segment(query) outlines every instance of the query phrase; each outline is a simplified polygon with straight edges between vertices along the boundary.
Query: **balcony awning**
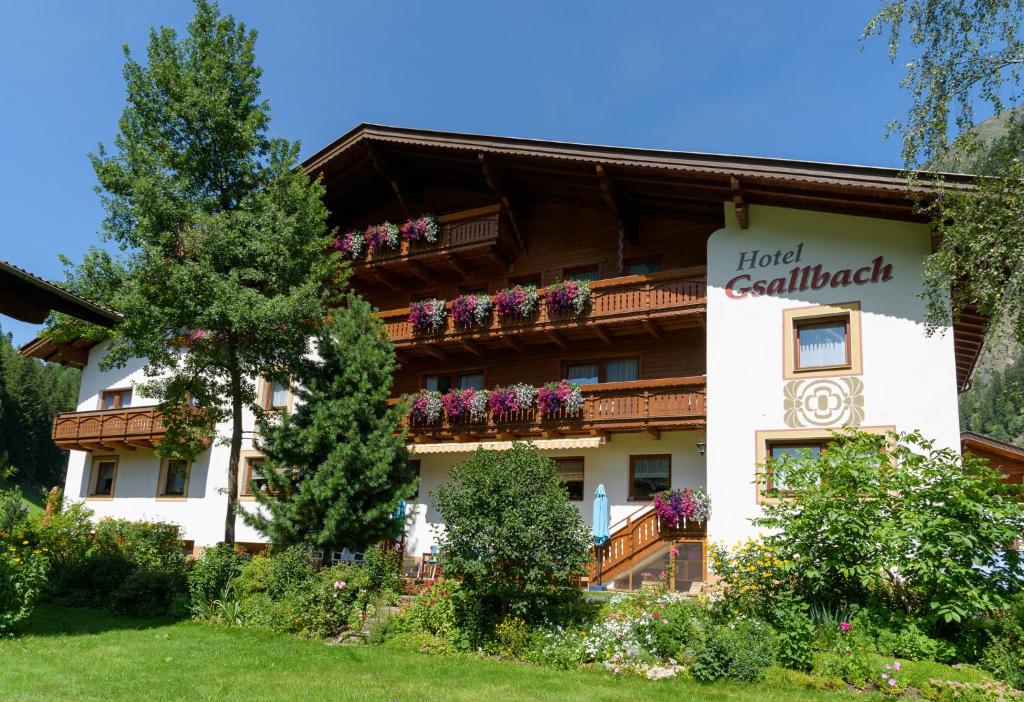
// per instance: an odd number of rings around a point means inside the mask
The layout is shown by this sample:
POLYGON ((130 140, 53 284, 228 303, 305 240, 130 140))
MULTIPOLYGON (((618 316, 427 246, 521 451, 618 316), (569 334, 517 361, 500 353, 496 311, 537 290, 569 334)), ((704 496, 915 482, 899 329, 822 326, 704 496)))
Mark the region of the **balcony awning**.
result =
MULTIPOLYGON (((415 454, 471 453, 480 448, 491 450, 508 450, 513 446, 514 441, 477 441, 475 442, 454 442, 409 444, 409 451, 415 454)), ((604 437, 576 437, 574 438, 544 439, 533 440, 528 442, 540 450, 574 450, 601 447, 608 440, 604 437)))

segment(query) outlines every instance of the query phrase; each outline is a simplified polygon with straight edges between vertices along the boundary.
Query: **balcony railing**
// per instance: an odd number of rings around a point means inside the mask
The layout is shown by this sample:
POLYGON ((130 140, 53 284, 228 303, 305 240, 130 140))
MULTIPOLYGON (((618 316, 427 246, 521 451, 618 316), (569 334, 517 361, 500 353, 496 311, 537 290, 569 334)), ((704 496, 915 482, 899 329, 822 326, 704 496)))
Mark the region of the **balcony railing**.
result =
POLYGON ((583 386, 584 404, 578 416, 544 416, 538 410, 502 415, 489 412, 477 422, 446 417, 431 425, 411 423, 410 435, 414 441, 494 439, 590 434, 609 432, 645 432, 655 434, 661 431, 693 429, 705 426, 706 417, 705 400, 706 377, 701 376, 587 385, 583 386))
POLYGON ((626 325, 642 327, 657 335, 664 328, 690 321, 698 322, 706 308, 705 267, 694 267, 660 272, 648 275, 638 275, 590 282, 591 298, 586 310, 580 315, 569 313, 550 315, 544 303, 543 290, 537 312, 526 318, 503 319, 493 312, 490 321, 482 325, 463 328, 457 325, 449 313, 441 330, 430 333, 416 332, 408 320, 409 308, 380 312, 390 338, 399 349, 419 345, 456 345, 512 335, 545 334, 551 332, 563 332, 575 329, 590 330, 598 335, 606 329, 611 332, 626 325))
POLYGON ((142 406, 133 408, 62 413, 53 420, 52 438, 60 448, 90 451, 95 450, 112 450, 120 448, 150 448, 167 434, 162 415, 155 406, 142 406))

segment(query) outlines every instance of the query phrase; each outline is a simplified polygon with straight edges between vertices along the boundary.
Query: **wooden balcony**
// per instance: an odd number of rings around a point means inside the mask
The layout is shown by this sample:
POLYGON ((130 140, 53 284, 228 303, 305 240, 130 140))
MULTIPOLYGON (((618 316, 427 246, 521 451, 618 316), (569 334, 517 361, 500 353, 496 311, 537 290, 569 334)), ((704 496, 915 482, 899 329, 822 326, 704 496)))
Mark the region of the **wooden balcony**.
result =
POLYGON ((509 415, 496 415, 490 412, 478 422, 452 421, 446 416, 435 425, 411 424, 409 437, 420 443, 450 440, 459 441, 550 437, 586 434, 598 435, 615 432, 644 432, 657 437, 662 431, 704 428, 706 421, 705 398, 706 377, 700 376, 589 385, 583 386, 584 403, 578 417, 542 416, 537 410, 509 415))
MULTIPOLYGON (((706 523, 689 522, 686 527, 667 528, 662 525, 656 514, 652 503, 638 510, 623 520, 612 525, 609 530, 609 540, 603 545, 595 548, 594 557, 589 566, 591 582, 600 575, 602 582, 606 583, 633 566, 639 564, 656 553, 659 548, 675 541, 686 540, 702 540, 706 538, 706 523)), ((706 572, 701 579, 706 581, 706 572)))
POLYGON ((516 251, 515 239, 504 222, 499 204, 437 216, 440 232, 436 243, 402 241, 398 250, 380 250, 369 252, 352 266, 352 279, 355 284, 383 284, 392 288, 403 287, 402 279, 413 278, 424 284, 434 284, 438 273, 452 272, 467 277, 473 272, 498 272, 506 270, 516 251))
POLYGON ((446 351, 480 354, 487 346, 506 346, 517 350, 522 343, 541 342, 567 346, 570 340, 591 340, 609 344, 614 343, 616 335, 647 334, 659 339, 664 332, 703 324, 706 317, 705 267, 694 267, 650 274, 599 280, 591 283, 591 301, 583 315, 565 314, 549 315, 542 292, 538 312, 526 318, 507 320, 493 314, 488 324, 466 328, 457 326, 449 313, 443 329, 433 333, 416 333, 408 320, 409 308, 380 312, 390 338, 400 352, 443 357, 446 351))
POLYGON ((151 448, 167 433, 161 414, 155 406, 142 406, 133 408, 62 413, 53 420, 52 438, 60 448, 86 451, 146 448, 151 448))

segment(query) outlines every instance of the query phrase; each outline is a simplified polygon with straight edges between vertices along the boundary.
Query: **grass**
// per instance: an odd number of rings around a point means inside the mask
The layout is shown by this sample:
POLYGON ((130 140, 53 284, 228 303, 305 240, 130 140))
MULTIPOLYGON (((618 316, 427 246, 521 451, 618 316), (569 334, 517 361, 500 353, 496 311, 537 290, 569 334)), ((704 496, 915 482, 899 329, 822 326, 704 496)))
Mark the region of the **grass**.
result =
POLYGON ((21 638, 0 641, 0 699, 5 700, 237 700, 348 700, 364 702, 554 700, 562 702, 593 702, 631 699, 655 702, 685 699, 783 702, 852 699, 847 695, 796 687, 784 676, 772 676, 760 685, 724 684, 705 685, 679 680, 652 682, 635 678, 617 678, 598 670, 558 671, 535 666, 463 656, 447 657, 406 653, 380 646, 334 646, 253 629, 231 628, 207 623, 136 619, 96 611, 45 606, 37 609, 21 638))
POLYGON ((42 493, 38 487, 34 487, 26 483, 22 484, 17 479, 4 480, 0 479, 0 490, 8 490, 16 487, 20 487, 22 494, 22 501, 28 508, 29 514, 43 513, 45 506, 45 499, 42 493))

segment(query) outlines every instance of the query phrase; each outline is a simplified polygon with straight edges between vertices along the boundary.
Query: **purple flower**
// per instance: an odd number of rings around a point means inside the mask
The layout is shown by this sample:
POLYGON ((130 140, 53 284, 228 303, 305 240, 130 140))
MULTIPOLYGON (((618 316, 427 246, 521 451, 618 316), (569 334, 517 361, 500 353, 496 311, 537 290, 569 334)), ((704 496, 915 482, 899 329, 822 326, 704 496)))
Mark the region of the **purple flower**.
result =
POLYGON ((887 683, 889 687, 894 687, 897 685, 897 681, 893 678, 889 678, 887 683))
POLYGON ((552 315, 569 312, 573 312, 578 315, 583 312, 590 298, 591 291, 587 281, 568 280, 557 283, 545 289, 545 302, 548 312, 552 315))
POLYGON ((537 290, 535 286, 518 286, 500 291, 495 296, 495 304, 499 317, 505 318, 526 317, 536 311, 539 298, 537 290))
POLYGON ((846 632, 850 631, 851 627, 851 626, 846 620, 840 622, 839 627, 841 631, 846 632))

